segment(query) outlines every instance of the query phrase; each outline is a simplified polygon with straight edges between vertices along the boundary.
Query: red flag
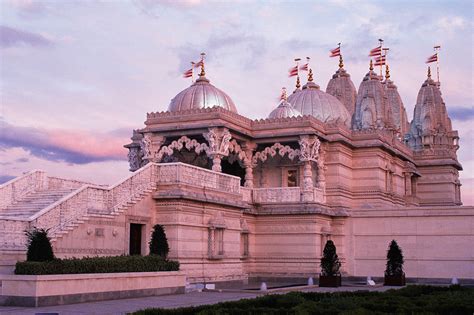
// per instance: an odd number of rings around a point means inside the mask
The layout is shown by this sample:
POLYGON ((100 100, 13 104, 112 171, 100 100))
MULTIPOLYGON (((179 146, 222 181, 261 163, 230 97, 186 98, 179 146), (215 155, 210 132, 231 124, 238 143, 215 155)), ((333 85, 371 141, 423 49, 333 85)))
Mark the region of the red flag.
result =
POLYGON ((437 62, 438 60, 437 53, 433 55, 428 58, 426 62, 427 63, 437 62))
POLYGON ((330 57, 335 57, 340 56, 340 47, 338 47, 336 48, 331 50, 330 52, 330 54, 331 52, 330 57))
POLYGON ((303 65, 301 66, 300 66, 299 70, 306 71, 308 71, 309 65, 308 63, 303 65))
POLYGON ((289 69, 289 77, 295 76, 298 75, 298 66, 296 66, 289 69))
POLYGON ((370 51, 369 56, 380 56, 382 53, 382 48, 383 47, 379 46, 375 48, 370 51))
POLYGON ((202 66, 203 65, 203 61, 202 60, 198 61, 200 62, 194 63, 194 68, 197 68, 202 66))
POLYGON ((374 63, 374 66, 381 66, 386 64, 386 63, 385 59, 378 61, 374 63))
POLYGON ((186 78, 192 77, 193 73, 193 69, 192 68, 188 70, 183 73, 183 77, 186 78))
POLYGON ((375 58, 375 62, 377 63, 378 62, 385 62, 386 60, 386 56, 379 56, 375 58))

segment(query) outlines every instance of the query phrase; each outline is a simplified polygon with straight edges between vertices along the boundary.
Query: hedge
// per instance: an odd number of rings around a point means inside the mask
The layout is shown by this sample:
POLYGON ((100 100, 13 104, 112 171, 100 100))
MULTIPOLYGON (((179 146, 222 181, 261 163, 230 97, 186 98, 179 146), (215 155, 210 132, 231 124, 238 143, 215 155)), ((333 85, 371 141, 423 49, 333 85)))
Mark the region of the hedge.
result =
POLYGON ((426 286, 410 286, 396 290, 392 289, 384 292, 370 292, 366 291, 325 293, 311 292, 292 292, 284 295, 278 294, 272 294, 253 299, 244 299, 237 301, 191 307, 172 309, 147 309, 132 313, 136 315, 155 315, 228 314, 233 315, 282 314, 454 314, 467 314, 472 315, 474 311, 474 289, 457 286, 446 287, 426 286))
POLYGON ((87 257, 83 258, 59 259, 43 262, 35 262, 25 261, 16 263, 15 274, 28 275, 70 274, 93 273, 109 273, 132 272, 145 272, 168 271, 179 271, 179 262, 169 260, 165 260, 159 256, 151 255, 149 256, 124 256, 102 257, 87 257))

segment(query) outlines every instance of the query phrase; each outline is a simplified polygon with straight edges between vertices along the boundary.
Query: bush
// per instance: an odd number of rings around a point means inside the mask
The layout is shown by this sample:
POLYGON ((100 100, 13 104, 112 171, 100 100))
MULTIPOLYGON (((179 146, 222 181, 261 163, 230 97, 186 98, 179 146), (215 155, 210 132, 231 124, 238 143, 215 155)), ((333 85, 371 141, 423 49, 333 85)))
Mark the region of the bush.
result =
POLYGON ((336 253, 336 248, 332 240, 328 240, 326 243, 325 248, 324 246, 323 256, 321 260, 321 274, 325 276, 332 276, 339 275, 339 271, 341 264, 339 260, 338 256, 336 253))
POLYGON ((402 252, 402 251, 395 240, 392 240, 389 246, 389 248, 387 254, 387 258, 386 269, 385 274, 391 276, 400 276, 404 274, 403 270, 404 258, 402 252))
POLYGON ((96 273, 136 272, 176 271, 179 271, 179 262, 166 260, 158 256, 154 255, 152 256, 125 256, 103 257, 93 257, 65 259, 56 259, 51 261, 41 262, 32 262, 28 261, 16 263, 15 274, 30 275, 65 274, 96 273))
POLYGON ((150 255, 158 255, 165 259, 167 258, 169 251, 169 247, 168 242, 164 228, 162 225, 156 224, 153 228, 151 239, 149 243, 150 255))
POLYGON ((160 315, 171 314, 175 315, 194 314, 290 314, 474 314, 474 289, 457 286, 446 287, 424 286, 409 286, 402 289, 383 292, 369 292, 365 291, 351 292, 320 293, 316 292, 292 292, 284 295, 276 294, 267 295, 253 299, 243 299, 238 301, 199 306, 174 309, 148 309, 132 313, 142 315, 160 315))
POLYGON ((27 238, 27 261, 34 262, 38 262, 51 261, 55 259, 50 239, 48 236, 48 230, 40 229, 34 227, 29 231, 25 231, 27 238))

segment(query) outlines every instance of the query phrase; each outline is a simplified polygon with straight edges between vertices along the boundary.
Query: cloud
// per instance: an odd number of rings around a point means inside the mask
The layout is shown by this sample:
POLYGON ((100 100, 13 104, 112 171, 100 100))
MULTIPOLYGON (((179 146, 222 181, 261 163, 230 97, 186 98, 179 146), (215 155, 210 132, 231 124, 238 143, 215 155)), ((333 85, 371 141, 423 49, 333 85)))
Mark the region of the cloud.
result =
POLYGON ((445 16, 443 17, 442 17, 438 20, 437 25, 440 29, 449 32, 453 32, 459 29, 464 29, 467 25, 468 24, 464 18, 459 16, 445 16))
POLYGON ((465 121, 469 120, 474 119, 474 107, 469 107, 471 108, 465 107, 448 107, 448 111, 449 117, 453 120, 465 121))
MULTIPOLYGON (((44 159, 57 162, 62 161, 74 164, 85 164, 98 161, 121 160, 126 160, 126 150, 122 147, 127 141, 127 137, 122 130, 115 130, 109 133, 102 133, 86 132, 67 130, 49 130, 37 128, 16 126, 9 124, 4 121, 0 121, 0 148, 4 149, 9 148, 22 148, 30 152, 31 155, 44 159)), ((24 159, 16 162, 28 162, 24 159)))
POLYGON ((0 184, 2 184, 11 180, 15 178, 17 176, 4 175, 0 175, 0 184))
POLYGON ((42 35, 26 31, 21 30, 6 26, 0 26, 0 47, 4 48, 23 45, 28 45, 36 47, 41 47, 50 46, 54 43, 49 39, 42 35))
POLYGON ((45 4, 47 3, 37 0, 8 0, 7 2, 9 5, 17 10, 20 16, 29 17, 33 16, 40 15, 45 11, 46 7, 45 4))
POLYGON ((181 9, 185 9, 193 7, 201 4, 205 1, 199 0, 133 0, 133 4, 144 14, 150 17, 156 18, 160 17, 162 9, 166 8, 181 9))

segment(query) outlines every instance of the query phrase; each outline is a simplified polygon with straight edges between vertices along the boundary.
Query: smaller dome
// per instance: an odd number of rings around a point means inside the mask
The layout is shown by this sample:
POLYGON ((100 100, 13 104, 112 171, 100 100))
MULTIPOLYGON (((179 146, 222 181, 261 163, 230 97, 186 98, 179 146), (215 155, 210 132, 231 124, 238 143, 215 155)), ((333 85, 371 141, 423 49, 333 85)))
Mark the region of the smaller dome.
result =
POLYGON ((212 85, 206 77, 200 76, 192 85, 179 93, 172 99, 167 110, 173 112, 196 109, 206 108, 210 108, 215 106, 222 107, 230 111, 237 113, 236 106, 230 97, 226 93, 212 85))
POLYGON ((276 109, 275 109, 269 114, 268 118, 272 119, 277 118, 287 118, 291 117, 302 116, 302 114, 297 110, 288 102, 286 100, 282 100, 276 109))

